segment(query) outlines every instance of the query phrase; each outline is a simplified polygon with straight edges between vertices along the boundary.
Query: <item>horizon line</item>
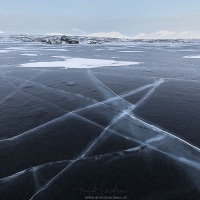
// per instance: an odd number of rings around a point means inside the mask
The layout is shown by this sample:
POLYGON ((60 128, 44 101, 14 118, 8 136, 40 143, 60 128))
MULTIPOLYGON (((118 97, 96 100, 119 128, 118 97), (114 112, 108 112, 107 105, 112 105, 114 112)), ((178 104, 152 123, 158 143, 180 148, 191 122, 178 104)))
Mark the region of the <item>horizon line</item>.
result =
POLYGON ((160 31, 149 33, 140 33, 132 36, 128 36, 120 33, 121 32, 102 32, 86 34, 76 34, 78 35, 67 33, 63 33, 55 32, 39 34, 40 33, 8 33, 1 31, 0 32, 0 36, 23 35, 44 36, 61 36, 80 37, 87 37, 106 38, 126 39, 135 40, 140 40, 138 39, 145 40, 153 40, 160 39, 158 40, 165 39, 163 40, 170 39, 168 40, 177 39, 200 39, 200 31, 172 31, 162 30, 160 31))

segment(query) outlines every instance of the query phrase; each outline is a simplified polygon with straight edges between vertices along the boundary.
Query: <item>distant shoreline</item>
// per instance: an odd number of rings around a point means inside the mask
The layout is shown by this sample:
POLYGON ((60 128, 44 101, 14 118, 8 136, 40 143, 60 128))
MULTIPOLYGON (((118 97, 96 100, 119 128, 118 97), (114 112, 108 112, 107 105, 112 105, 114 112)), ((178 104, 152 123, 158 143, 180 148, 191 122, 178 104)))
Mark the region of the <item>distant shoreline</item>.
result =
POLYGON ((56 35, 43 35, 15 34, 7 35, 4 34, 0 35, 0 43, 26 42, 37 42, 47 44, 97 44, 118 43, 200 43, 200 39, 133 39, 119 38, 99 37, 76 36, 56 35))

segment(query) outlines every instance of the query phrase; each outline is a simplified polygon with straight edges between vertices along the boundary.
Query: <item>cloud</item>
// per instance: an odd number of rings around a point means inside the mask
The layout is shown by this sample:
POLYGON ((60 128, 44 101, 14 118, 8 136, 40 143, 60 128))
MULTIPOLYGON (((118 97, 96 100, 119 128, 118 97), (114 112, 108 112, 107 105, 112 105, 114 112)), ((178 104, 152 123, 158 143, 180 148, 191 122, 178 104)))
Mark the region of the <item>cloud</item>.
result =
POLYGON ((85 34, 87 33, 83 30, 77 28, 73 28, 72 31, 77 34, 82 34, 80 35, 85 34))
POLYGON ((4 32, 2 31, 0 31, 0 34, 4 34, 4 32))
POLYGON ((62 33, 47 33, 46 35, 52 36, 56 35, 60 36, 61 35, 66 35, 62 33))
POLYGON ((132 39, 200 39, 200 31, 185 31, 179 32, 173 31, 169 31, 163 30, 165 31, 152 32, 154 33, 146 34, 144 33, 138 34, 132 37, 132 39))
POLYGON ((64 35, 73 36, 77 36, 86 34, 87 33, 83 30, 77 28, 73 28, 71 31, 71 33, 65 33, 55 32, 47 33, 46 35, 52 36, 57 35, 57 36, 64 35))
POLYGON ((102 37, 117 38, 134 39, 200 39, 200 31, 181 31, 183 32, 171 31, 164 30, 160 31, 154 32, 148 34, 144 33, 142 33, 132 36, 127 36, 122 34, 118 32, 103 32, 88 34, 84 36, 97 37, 102 37))
POLYGON ((85 35, 85 36, 94 37, 102 37, 117 38, 131 38, 129 37, 124 35, 118 32, 100 32, 98 33, 94 33, 85 35))
MULTIPOLYGON (((132 36, 127 36, 118 32, 101 32, 88 34, 87 35, 85 31, 75 28, 71 30, 75 33, 74 34, 54 33, 49 33, 45 35, 67 35, 72 36, 76 35, 92 37, 101 37, 116 38, 135 39, 200 39, 200 31, 184 31, 180 32, 174 31, 168 31, 166 30, 154 32, 148 34, 144 33, 142 33, 132 36)), ((2 33, 4 33, 0 31, 0 35, 2 33)))

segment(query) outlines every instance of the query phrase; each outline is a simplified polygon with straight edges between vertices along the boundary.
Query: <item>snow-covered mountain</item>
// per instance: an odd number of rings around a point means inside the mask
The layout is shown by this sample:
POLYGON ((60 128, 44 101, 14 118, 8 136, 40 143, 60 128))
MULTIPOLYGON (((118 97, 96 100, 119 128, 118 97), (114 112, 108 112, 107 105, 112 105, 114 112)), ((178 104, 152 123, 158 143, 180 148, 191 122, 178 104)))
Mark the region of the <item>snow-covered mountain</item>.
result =
POLYGON ((13 43, 34 42, 38 43, 55 44, 96 44, 115 43, 143 43, 200 43, 200 39, 137 39, 117 38, 100 37, 86 36, 80 36, 50 35, 31 35, 20 34, 16 35, 1 35, 0 38, 0 43, 13 43))

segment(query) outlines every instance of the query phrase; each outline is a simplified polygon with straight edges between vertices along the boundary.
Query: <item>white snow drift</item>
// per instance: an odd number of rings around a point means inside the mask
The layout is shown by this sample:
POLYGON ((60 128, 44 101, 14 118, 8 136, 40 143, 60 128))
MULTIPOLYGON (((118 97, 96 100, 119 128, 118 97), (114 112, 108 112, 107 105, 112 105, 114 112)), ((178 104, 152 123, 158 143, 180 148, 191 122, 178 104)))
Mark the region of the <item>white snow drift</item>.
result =
POLYGON ((94 68, 108 66, 119 66, 134 65, 138 65, 141 63, 139 62, 134 62, 120 61, 110 60, 96 59, 78 58, 65 58, 65 60, 61 61, 43 62, 36 62, 21 64, 22 67, 51 67, 70 68, 94 68))

